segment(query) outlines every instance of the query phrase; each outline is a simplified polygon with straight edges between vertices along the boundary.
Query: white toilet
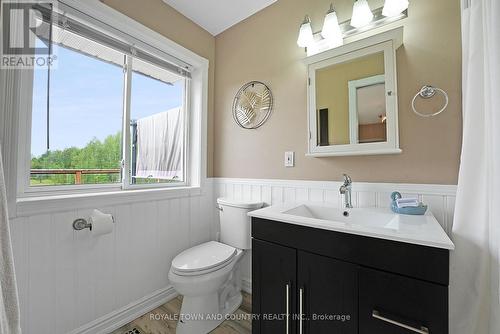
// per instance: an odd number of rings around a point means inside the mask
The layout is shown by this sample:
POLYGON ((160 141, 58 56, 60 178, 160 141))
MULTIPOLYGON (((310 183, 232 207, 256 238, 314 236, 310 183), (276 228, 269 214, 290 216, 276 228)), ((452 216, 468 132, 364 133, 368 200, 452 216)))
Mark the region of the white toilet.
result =
POLYGON ((220 225, 220 242, 210 241, 190 248, 182 252, 173 259, 168 277, 171 283, 177 292, 183 296, 183 300, 176 334, 207 334, 225 320, 225 316, 234 312, 240 305, 242 300, 241 289, 241 281, 239 263, 246 250, 251 249, 251 222, 247 212, 263 207, 261 202, 248 202, 219 198, 217 202, 219 207, 220 225))

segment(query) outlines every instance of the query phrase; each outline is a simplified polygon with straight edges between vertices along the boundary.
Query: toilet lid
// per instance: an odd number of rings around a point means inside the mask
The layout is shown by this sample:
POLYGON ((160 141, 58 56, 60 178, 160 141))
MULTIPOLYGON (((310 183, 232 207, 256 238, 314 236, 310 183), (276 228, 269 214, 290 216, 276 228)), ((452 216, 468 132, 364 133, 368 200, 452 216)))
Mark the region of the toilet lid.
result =
POLYGON ((236 255, 237 251, 235 248, 215 241, 211 241, 195 246, 184 251, 179 254, 172 260, 172 268, 179 272, 195 272, 207 270, 221 265, 232 260, 232 258, 236 255))

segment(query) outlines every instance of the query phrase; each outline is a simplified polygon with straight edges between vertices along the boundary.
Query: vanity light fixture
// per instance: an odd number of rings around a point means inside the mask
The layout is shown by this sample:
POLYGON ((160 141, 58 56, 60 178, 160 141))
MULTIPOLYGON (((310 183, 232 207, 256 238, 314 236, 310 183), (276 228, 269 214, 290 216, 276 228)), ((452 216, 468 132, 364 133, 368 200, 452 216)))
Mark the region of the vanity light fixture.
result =
POLYGON ((372 11, 368 5, 367 0, 355 0, 353 8, 353 14, 351 20, 347 20, 343 22, 339 22, 337 12, 331 4, 329 9, 325 16, 322 29, 321 31, 313 32, 311 20, 307 14, 300 27, 297 42, 298 46, 305 49, 308 57, 334 48, 341 47, 344 43, 344 39, 351 38, 356 35, 406 18, 408 15, 408 6, 409 0, 385 0, 384 5, 375 9, 372 11))
POLYGON ((370 23, 373 19, 373 14, 366 0, 355 0, 353 7, 353 12, 351 20, 350 25, 356 28, 362 27, 370 23))
POLYGON ((409 1, 407 0, 385 0, 384 6, 383 8, 382 15, 389 17, 399 15, 409 7, 409 1))
POLYGON ((323 27, 321 33, 322 37, 330 41, 331 47, 335 47, 343 45, 343 35, 339 24, 337 15, 332 3, 331 3, 330 8, 325 17, 323 27))
POLYGON ((297 44, 299 47, 303 47, 305 48, 309 46, 314 43, 314 39, 311 25, 311 21, 308 15, 306 15, 304 20, 300 27, 299 31, 299 35, 297 40, 297 44))

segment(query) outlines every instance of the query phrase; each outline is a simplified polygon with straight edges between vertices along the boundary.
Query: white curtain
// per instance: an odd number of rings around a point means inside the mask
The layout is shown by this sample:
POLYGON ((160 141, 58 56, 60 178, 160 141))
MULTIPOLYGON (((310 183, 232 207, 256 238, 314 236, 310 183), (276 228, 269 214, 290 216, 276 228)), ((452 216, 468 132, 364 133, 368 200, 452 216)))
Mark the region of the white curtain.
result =
POLYGON ((7 208, 6 191, 3 168, 1 149, 0 150, 0 334, 21 334, 19 306, 16 281, 14 267, 12 249, 7 208))
POLYGON ((451 256, 450 299, 450 334, 500 334, 499 284, 500 198, 500 0, 464 0, 462 11, 463 77, 463 142, 452 238, 456 247, 451 256))

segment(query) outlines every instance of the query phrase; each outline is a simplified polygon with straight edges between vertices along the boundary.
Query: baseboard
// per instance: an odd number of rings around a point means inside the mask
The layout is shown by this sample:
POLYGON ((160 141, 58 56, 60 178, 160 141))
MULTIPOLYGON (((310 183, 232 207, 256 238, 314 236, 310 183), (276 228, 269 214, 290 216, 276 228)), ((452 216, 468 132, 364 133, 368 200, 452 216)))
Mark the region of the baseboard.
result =
POLYGON ((69 334, 107 334, 136 319, 146 313, 175 298, 178 295, 171 286, 156 291, 124 307, 110 313, 70 332, 69 334))
POLYGON ((251 278, 243 278, 242 281, 242 290, 247 293, 250 294, 252 294, 252 285, 251 278))

